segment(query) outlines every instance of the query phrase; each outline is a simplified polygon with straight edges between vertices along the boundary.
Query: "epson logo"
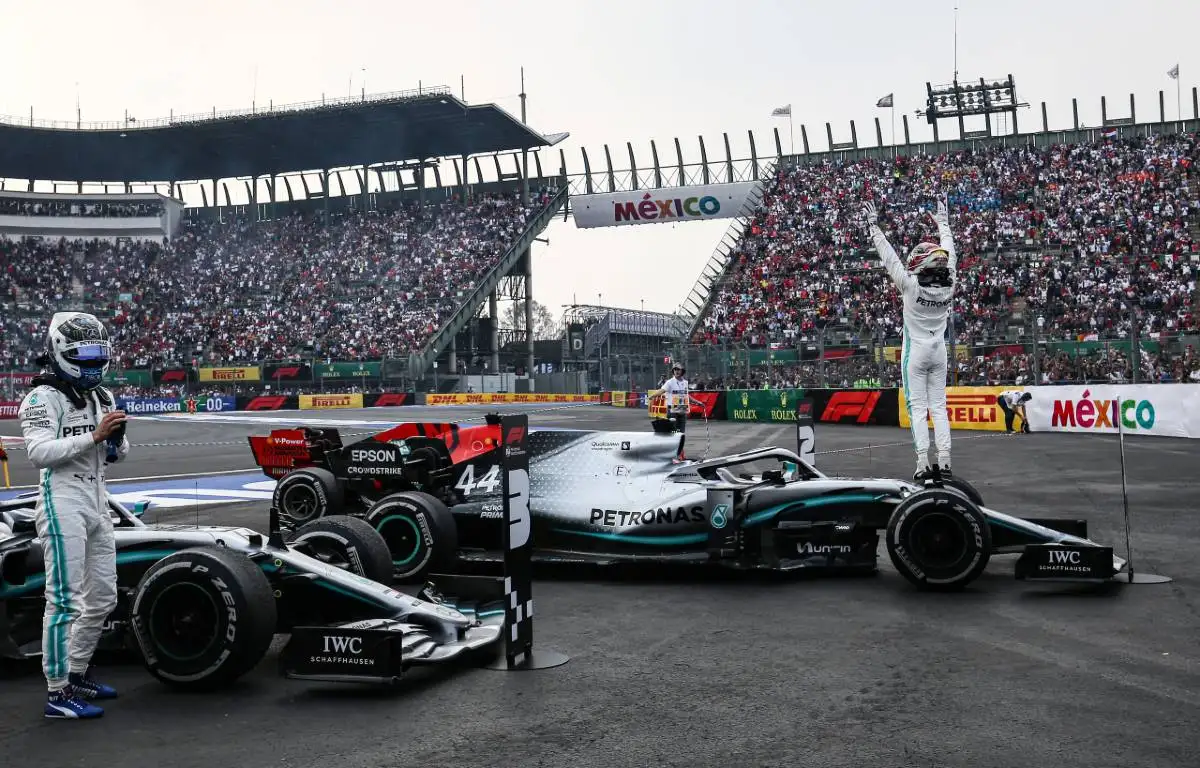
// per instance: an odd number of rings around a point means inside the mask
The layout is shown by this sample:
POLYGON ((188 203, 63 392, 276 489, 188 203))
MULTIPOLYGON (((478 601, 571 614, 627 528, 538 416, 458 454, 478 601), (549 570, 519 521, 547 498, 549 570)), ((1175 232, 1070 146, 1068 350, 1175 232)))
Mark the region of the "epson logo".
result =
POLYGON ((351 452, 351 461, 358 462, 384 463, 397 461, 397 456, 394 451, 387 449, 353 449, 351 452))
POLYGON ((833 545, 829 544, 819 545, 815 545, 810 542, 803 542, 798 547, 799 554, 830 554, 834 553, 841 554, 849 554, 852 550, 851 546, 847 545, 833 545))
POLYGON ((362 653, 362 637, 357 637, 324 635, 323 653, 334 653, 358 655, 362 653))

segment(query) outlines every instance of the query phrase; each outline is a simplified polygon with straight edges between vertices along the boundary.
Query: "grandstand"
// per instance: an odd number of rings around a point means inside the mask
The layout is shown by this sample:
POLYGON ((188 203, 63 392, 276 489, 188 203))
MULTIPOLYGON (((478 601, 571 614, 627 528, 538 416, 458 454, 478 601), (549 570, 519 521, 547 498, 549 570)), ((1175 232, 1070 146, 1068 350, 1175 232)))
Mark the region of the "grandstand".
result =
MULTIPOLYGON (((438 358, 454 360, 456 336, 485 304, 496 316, 497 287, 519 275, 522 286, 531 286, 529 246, 567 199, 562 178, 529 173, 528 150, 552 145, 566 135, 543 137, 493 105, 469 106, 442 88, 367 98, 119 125, 0 125, 0 177, 29 179, 25 189, 0 191, 0 250, 5 266, 0 283, 5 322, 0 369, 29 370, 47 312, 87 305, 112 323, 122 368, 164 372, 206 365, 241 365, 273 360, 380 361, 378 378, 400 383, 423 378, 438 358), (126 206, 161 197, 173 211, 176 197, 139 193, 123 182, 125 195, 91 191, 88 179, 159 179, 149 187, 175 195, 198 188, 202 205, 187 209, 183 222, 156 209, 143 211, 155 231, 133 230, 126 206), (34 179, 81 179, 52 194, 34 193, 34 179), (247 205, 233 205, 228 179, 245 184, 247 205), (494 162, 498 179, 484 183, 480 158, 494 162), (450 158, 455 179, 442 181, 443 158, 450 158), (118 234, 97 240, 98 230, 118 234)), ((523 340, 532 367, 532 337, 523 340)))
POLYGON ((0 177, 163 179, 150 190, 90 191, 82 180, 50 195, 24 188, 0 190, 0 233, 16 239, 0 241, 0 303, 4 318, 0 370, 29 371, 46 314, 61 307, 91 306, 113 323, 125 375, 153 384, 181 378, 196 385, 198 366, 262 365, 264 379, 283 361, 300 361, 298 387, 320 385, 315 366, 353 362, 369 385, 456 387, 460 349, 489 373, 586 370, 603 386, 644 387, 657 383, 668 358, 685 360, 693 380, 715 386, 835 385, 895 382, 899 305, 869 248, 857 210, 864 198, 881 202, 882 224, 899 248, 910 246, 931 230, 920 211, 939 190, 950 194, 962 279, 953 325, 956 383, 1200 379, 1195 343, 1200 233, 1200 119, 1143 123, 1114 118, 1099 127, 1050 132, 1046 123, 1035 133, 911 143, 883 146, 859 148, 857 141, 812 153, 802 125, 803 154, 785 155, 777 132, 773 154, 752 157, 738 173, 726 140, 726 158, 686 167, 676 141, 677 164, 625 172, 597 171, 570 176, 562 152, 557 176, 543 173, 541 153, 563 137, 540 135, 494 106, 468 106, 441 88, 358 100, 128 125, 79 127, 0 125, 0 177), (529 247, 573 193, 759 181, 749 214, 735 220, 677 315, 585 305, 568 309, 562 343, 535 345, 532 335, 498 327, 501 301, 533 302, 529 247), (201 204, 171 215, 187 189, 200 192, 201 204), (233 204, 229 183, 245 185, 247 204, 233 204), (487 182, 480 161, 496 166, 487 182))

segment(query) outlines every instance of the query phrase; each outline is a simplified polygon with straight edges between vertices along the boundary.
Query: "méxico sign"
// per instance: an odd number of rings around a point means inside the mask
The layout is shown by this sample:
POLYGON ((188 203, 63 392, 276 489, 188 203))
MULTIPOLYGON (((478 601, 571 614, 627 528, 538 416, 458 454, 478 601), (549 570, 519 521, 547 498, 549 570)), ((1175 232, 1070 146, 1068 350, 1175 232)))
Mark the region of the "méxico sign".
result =
POLYGON ((747 203, 759 182, 739 182, 728 184, 717 184, 574 196, 571 202, 575 225, 579 228, 590 228, 733 218, 748 213, 747 203))
POLYGON ((1119 430, 1132 434, 1200 438, 1200 385, 1194 384, 1122 385, 1068 386, 1042 386, 1026 388, 1034 396, 1026 405, 1031 431, 1047 431, 1104 434, 1115 434, 1119 430))

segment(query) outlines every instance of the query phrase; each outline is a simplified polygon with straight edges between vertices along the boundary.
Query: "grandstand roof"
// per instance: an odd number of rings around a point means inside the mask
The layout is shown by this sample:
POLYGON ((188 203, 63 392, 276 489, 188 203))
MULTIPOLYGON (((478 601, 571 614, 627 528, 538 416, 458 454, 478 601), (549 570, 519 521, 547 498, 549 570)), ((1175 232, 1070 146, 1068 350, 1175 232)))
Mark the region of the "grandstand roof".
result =
POLYGON ((0 117, 0 177, 52 181, 162 182, 219 179, 345 167, 382 162, 478 154, 549 146, 556 140, 537 133, 494 104, 469 105, 452 95, 445 87, 356 98, 332 100, 249 111, 204 114, 153 120, 95 124, 39 122, 0 117))

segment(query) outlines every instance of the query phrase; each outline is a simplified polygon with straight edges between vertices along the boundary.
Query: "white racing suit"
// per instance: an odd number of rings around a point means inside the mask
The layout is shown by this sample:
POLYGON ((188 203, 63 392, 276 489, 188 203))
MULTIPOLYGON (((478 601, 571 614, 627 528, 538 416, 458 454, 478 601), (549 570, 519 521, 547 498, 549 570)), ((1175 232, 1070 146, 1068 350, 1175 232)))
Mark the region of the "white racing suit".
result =
POLYGON ((914 275, 909 273, 879 227, 873 224, 870 229, 874 243, 888 274, 901 294, 903 303, 903 342, 901 362, 903 390, 912 432, 918 472, 929 467, 929 444, 928 419, 932 417, 939 466, 949 469, 951 458, 951 429, 947 412, 946 390, 947 372, 947 351, 945 336, 956 283, 956 258, 951 231, 947 222, 938 221, 941 248, 947 251, 951 286, 921 286, 914 275))
MULTIPOLYGON (((67 684, 69 673, 85 673, 102 632, 103 623, 117 603, 115 542, 111 517, 107 506, 104 473, 108 442, 93 443, 92 435, 104 414, 114 409, 113 397, 105 390, 82 393, 83 408, 76 407, 69 396, 55 387, 43 384, 34 388, 22 401, 19 412, 28 458, 41 471, 35 521, 44 554, 46 602, 43 637, 43 668, 50 690, 59 690, 67 684)), ((117 453, 123 457, 130 447, 124 438, 117 453)))

